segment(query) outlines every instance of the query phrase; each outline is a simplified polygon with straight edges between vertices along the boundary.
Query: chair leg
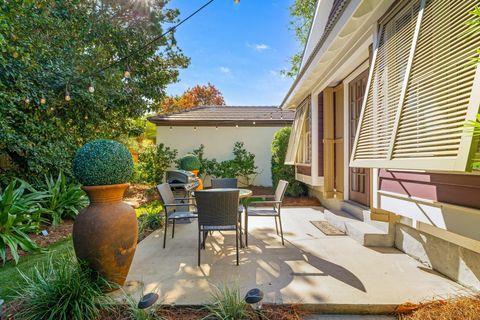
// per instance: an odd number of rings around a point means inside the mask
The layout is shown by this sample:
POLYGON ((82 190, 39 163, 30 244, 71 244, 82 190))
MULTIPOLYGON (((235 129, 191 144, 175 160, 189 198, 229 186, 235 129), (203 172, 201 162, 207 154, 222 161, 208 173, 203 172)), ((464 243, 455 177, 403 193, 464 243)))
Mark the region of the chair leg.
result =
POLYGON ((163 244, 163 248, 167 247, 166 246, 167 231, 168 229, 168 218, 165 219, 164 235, 163 244))
POLYGON ((279 231, 278 227, 277 216, 274 216, 276 229, 276 234, 279 235, 279 231))
POLYGON ((280 231, 282 243, 283 246, 284 244, 284 240, 283 231, 281 219, 280 210, 279 211, 278 216, 280 227, 280 231))
POLYGON ((198 266, 200 266, 200 262, 201 246, 201 235, 202 233, 199 229, 198 231, 198 263, 197 261, 198 266))
POLYGON ((236 264, 238 267, 239 263, 239 228, 237 224, 236 231, 236 264))
POLYGON ((244 230, 245 236, 245 247, 248 247, 248 210, 246 206, 245 208, 245 226, 244 230))
POLYGON ((175 229, 175 225, 176 219, 173 219, 172 234, 172 238, 174 238, 175 229))

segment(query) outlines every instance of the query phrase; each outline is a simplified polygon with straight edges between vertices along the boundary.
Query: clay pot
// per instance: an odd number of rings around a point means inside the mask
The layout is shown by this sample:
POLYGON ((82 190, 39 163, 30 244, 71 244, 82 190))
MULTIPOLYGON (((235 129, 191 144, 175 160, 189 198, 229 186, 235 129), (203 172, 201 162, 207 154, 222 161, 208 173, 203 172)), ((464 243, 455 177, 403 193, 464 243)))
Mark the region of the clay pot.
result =
MULTIPOLYGON (((203 190, 203 183, 202 179, 198 178, 199 182, 199 186, 195 189, 198 190, 203 190)), ((191 171, 197 178, 198 176, 199 170, 193 170, 191 171)))
POLYGON ((125 282, 136 249, 138 232, 138 228, 135 210, 129 205, 122 201, 124 193, 130 184, 115 184, 117 185, 85 186, 81 188, 89 195, 90 205, 79 213, 74 223, 73 230, 73 239, 74 247, 77 258, 85 262, 102 277, 112 283, 122 286, 125 282))

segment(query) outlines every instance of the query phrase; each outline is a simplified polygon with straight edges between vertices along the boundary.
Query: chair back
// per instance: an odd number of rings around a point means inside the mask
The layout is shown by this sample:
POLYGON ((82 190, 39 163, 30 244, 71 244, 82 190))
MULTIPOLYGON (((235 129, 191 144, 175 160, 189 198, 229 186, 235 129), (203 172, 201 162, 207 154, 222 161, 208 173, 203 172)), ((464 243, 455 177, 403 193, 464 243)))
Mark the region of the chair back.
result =
POLYGON ((284 180, 280 180, 277 186, 275 193, 275 200, 278 201, 283 201, 284 196, 288 185, 288 182, 284 180))
POLYGON ((210 226, 227 226, 236 225, 238 221, 239 190, 203 190, 195 192, 197 205, 198 221, 199 225, 210 226))
POLYGON ((170 186, 168 183, 164 183, 156 186, 157 190, 164 204, 174 204, 175 202, 175 198, 170 186))
POLYGON ((212 188, 237 188, 238 182, 236 178, 222 178, 220 179, 212 179, 211 182, 212 188))

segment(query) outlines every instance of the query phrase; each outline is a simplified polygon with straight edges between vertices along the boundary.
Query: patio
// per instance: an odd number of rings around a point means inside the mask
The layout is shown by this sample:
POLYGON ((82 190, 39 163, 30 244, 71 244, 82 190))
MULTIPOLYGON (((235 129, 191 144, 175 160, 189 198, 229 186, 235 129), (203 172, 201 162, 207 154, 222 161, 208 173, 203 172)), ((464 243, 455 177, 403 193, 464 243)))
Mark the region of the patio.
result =
POLYGON ((465 288, 429 269, 405 254, 393 248, 366 248, 347 236, 327 236, 311 224, 311 220, 323 220, 323 207, 308 208, 285 208, 282 214, 286 246, 281 245, 280 237, 276 235, 274 220, 266 217, 254 217, 249 219, 249 247, 240 251, 240 266, 235 266, 234 232, 223 233, 217 232, 207 240, 207 248, 202 253, 202 266, 197 268, 197 222, 177 225, 174 239, 168 239, 166 250, 162 248, 163 232, 159 229, 139 244, 129 273, 125 290, 132 293, 138 293, 144 283, 144 292, 156 291, 160 296, 159 302, 164 304, 195 305, 207 302, 213 285, 238 285, 243 293, 254 287, 260 287, 265 293, 265 302, 283 304, 301 304, 313 311, 344 312, 365 312, 374 313, 391 312, 395 306, 407 302, 418 302, 434 298, 454 296, 466 292, 465 288))

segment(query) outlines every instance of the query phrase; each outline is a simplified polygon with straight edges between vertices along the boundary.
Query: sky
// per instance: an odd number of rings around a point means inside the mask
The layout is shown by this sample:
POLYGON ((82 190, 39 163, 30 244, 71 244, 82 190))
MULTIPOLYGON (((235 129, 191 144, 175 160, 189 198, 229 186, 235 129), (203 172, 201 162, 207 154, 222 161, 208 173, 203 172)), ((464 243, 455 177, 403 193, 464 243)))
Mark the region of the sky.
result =
MULTIPOLYGON (((222 92, 227 105, 279 105, 288 91, 293 80, 280 74, 280 70, 289 68, 289 57, 300 49, 295 40, 293 32, 288 29, 289 14, 288 9, 293 0, 241 0, 239 4, 234 4, 234 0, 216 0, 207 7, 180 27, 175 32, 178 47, 182 49, 185 55, 192 59, 188 68, 180 71, 180 81, 167 87, 168 94, 181 94, 187 89, 198 84, 212 83, 222 92)), ((180 18, 185 17, 203 5, 208 0, 172 0, 169 6, 180 9, 180 18)))

